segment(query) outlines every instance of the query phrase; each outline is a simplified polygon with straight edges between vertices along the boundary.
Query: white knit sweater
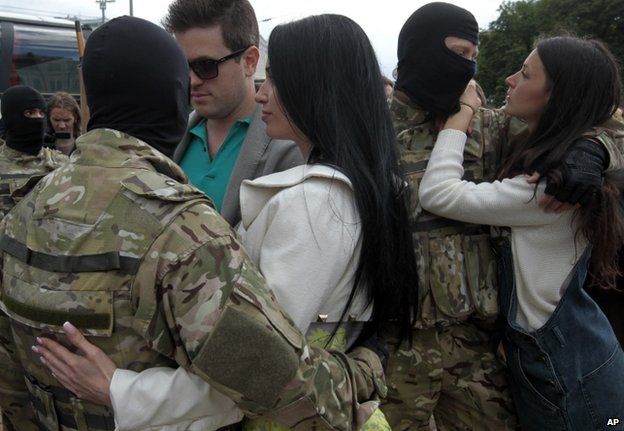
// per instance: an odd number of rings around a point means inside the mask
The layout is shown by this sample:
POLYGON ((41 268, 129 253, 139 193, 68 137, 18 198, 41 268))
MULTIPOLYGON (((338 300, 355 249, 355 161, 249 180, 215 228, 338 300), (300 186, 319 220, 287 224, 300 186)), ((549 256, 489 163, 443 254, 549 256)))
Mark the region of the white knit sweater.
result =
POLYGON ((444 217, 473 223, 511 227, 511 242, 518 307, 516 322, 526 330, 533 331, 544 325, 554 311, 564 292, 562 284, 586 246, 586 242, 579 237, 575 244, 575 230, 572 210, 561 214, 546 213, 538 207, 538 201, 544 194, 545 184, 540 182, 535 195, 535 185, 527 183, 527 177, 523 175, 501 181, 477 184, 461 180, 463 173, 463 152, 467 134, 456 130, 446 129, 439 134, 419 190, 420 203, 424 209, 444 217))

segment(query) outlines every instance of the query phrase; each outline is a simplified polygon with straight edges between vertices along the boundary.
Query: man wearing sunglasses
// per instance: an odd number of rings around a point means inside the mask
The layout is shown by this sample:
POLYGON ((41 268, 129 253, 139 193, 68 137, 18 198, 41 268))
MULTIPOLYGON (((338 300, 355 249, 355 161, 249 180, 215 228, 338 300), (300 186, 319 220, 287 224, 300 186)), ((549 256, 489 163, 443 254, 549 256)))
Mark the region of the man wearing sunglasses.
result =
POLYGON ((191 183, 206 193, 214 202, 217 209, 230 224, 234 225, 240 221, 239 190, 242 181, 284 170, 302 163, 303 159, 295 144, 289 141, 272 140, 265 134, 265 125, 260 119, 261 109, 254 101, 255 90, 254 75, 259 57, 259 32, 254 10, 247 0, 216 1, 212 0, 176 0, 170 6, 163 23, 166 29, 173 34, 189 62, 191 82, 191 102, 194 109, 190 117, 187 130, 173 157, 186 173, 191 183))

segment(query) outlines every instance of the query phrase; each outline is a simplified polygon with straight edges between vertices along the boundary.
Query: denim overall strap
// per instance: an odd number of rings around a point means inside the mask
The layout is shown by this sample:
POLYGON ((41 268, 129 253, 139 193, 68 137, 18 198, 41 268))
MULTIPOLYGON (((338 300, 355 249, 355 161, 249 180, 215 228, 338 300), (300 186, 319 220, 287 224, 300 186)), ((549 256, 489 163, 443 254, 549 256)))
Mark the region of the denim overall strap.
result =
POLYGON ((589 249, 585 250, 563 285, 565 292, 557 307, 545 325, 534 332, 528 332, 516 324, 517 301, 510 244, 506 242, 500 250, 501 294, 501 310, 505 319, 504 346, 511 376, 510 381, 515 404, 523 430, 615 430, 624 430, 624 355, 607 319, 595 303, 582 288, 586 276, 590 253, 589 249))

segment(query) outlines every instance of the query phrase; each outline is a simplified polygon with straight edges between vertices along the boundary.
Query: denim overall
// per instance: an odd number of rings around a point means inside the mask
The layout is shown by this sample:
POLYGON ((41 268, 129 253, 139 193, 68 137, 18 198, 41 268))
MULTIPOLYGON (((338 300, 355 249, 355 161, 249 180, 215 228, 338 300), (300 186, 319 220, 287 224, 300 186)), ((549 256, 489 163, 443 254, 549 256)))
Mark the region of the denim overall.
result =
POLYGON ((516 324, 517 299, 514 280, 511 248, 508 240, 500 248, 501 298, 501 310, 505 323, 503 341, 514 402, 523 431, 557 431, 624 430, 624 354, 605 315, 582 288, 586 275, 591 250, 587 248, 564 283, 567 289, 551 317, 542 327, 533 332, 528 332, 516 324))

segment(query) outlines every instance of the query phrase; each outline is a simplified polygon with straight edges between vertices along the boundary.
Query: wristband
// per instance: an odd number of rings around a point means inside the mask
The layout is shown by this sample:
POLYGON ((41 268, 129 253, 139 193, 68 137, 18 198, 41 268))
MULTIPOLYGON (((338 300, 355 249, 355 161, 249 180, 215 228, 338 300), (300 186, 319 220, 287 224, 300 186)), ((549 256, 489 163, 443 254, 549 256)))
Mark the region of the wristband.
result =
POLYGON ((476 111, 476 109, 467 103, 460 101, 460 105, 463 105, 469 107, 471 110, 473 115, 475 115, 476 111))

